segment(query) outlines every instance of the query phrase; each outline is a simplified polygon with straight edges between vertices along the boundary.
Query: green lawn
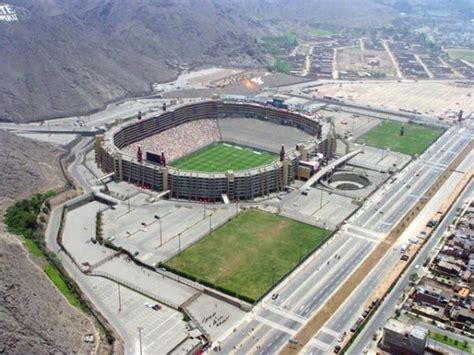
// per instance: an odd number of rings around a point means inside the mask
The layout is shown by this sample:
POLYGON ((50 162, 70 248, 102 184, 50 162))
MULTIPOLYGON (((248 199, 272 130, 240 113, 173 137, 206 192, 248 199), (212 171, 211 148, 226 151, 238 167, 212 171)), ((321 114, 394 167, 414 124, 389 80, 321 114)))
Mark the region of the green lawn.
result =
POLYGON ((367 145, 380 148, 387 148, 393 151, 399 152, 410 155, 420 154, 429 146, 441 135, 442 131, 434 128, 421 126, 422 125, 404 123, 404 135, 400 137, 400 130, 403 123, 391 121, 384 121, 359 138, 358 142, 367 144, 367 145))
POLYGON ((266 52, 274 56, 285 55, 288 51, 288 53, 298 45, 297 35, 293 33, 286 33, 278 36, 271 36, 262 38, 263 43, 263 47, 266 52))
POLYGON ((191 154, 174 161, 169 164, 173 167, 184 170, 208 172, 221 172, 231 170, 235 171, 248 169, 268 164, 276 158, 276 155, 266 152, 256 152, 251 149, 219 143, 207 146, 191 154))
POLYGON ((30 251, 34 256, 38 257, 42 257, 43 255, 42 251, 39 248, 33 240, 22 237, 21 238, 22 244, 24 245, 26 249, 30 251))
POLYGON ((65 282, 62 278, 58 270, 51 264, 47 263, 43 268, 44 271, 48 276, 53 283, 58 289, 66 298, 71 305, 76 307, 80 307, 80 302, 74 293, 70 290, 65 282))
POLYGON ((438 342, 451 346, 460 350, 465 351, 472 354, 472 349, 471 344, 460 341, 458 341, 447 336, 434 332, 430 332, 428 336, 438 342))
POLYGON ((275 63, 272 67, 272 70, 278 72, 288 74, 290 74, 293 69, 293 67, 292 63, 285 60, 279 59, 277 59, 275 63))
POLYGON ((465 60, 474 63, 474 50, 466 49, 457 49, 453 48, 451 49, 447 49, 446 51, 452 58, 456 59, 465 60))
POLYGON ((273 272, 271 267, 275 267, 275 283, 298 263, 300 259, 318 245, 327 236, 328 231, 322 229, 268 213, 252 209, 244 212, 171 260, 166 265, 204 281, 212 284, 218 288, 224 288, 228 293, 242 295, 252 300, 256 300, 266 291, 272 287, 273 272))

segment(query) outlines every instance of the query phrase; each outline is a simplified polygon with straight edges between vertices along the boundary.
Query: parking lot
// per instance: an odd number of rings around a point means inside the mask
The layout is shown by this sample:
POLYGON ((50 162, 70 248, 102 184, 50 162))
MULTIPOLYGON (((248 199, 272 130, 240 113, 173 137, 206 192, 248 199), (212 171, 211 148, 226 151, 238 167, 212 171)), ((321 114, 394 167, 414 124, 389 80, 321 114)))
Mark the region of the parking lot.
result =
POLYGON ((410 162, 411 158, 410 156, 400 153, 373 147, 365 145, 355 144, 355 147, 363 149, 364 153, 357 155, 350 160, 348 164, 373 170, 386 172, 392 169, 395 171, 401 170, 404 166, 410 162))
POLYGON ((169 201, 149 202, 147 194, 140 193, 130 198, 130 210, 128 200, 104 212, 104 237, 112 241, 115 245, 123 247, 136 255, 141 261, 152 264, 167 260, 197 241, 208 233, 210 227, 215 228, 229 219, 235 214, 235 209, 224 205, 217 207, 206 206, 197 204, 174 203, 169 201))
POLYGON ((298 190, 285 200, 285 206, 281 212, 286 216, 299 220, 314 223, 323 228, 331 230, 335 229, 337 224, 341 223, 345 219, 359 207, 352 203, 352 198, 347 197, 335 194, 321 189, 311 188, 307 195, 302 195, 298 190))
POLYGON ((77 251, 75 258, 78 263, 81 264, 88 263, 92 265, 114 253, 114 251, 109 249, 97 247, 93 244, 92 240, 96 238, 96 215, 99 210, 103 210, 106 206, 98 202, 94 201, 70 211, 66 215, 63 233, 63 243, 66 249, 77 251))
POLYGON ((119 289, 116 283, 100 277, 90 278, 91 287, 97 297, 107 309, 110 316, 117 318, 122 326, 122 329, 118 329, 119 333, 126 338, 133 339, 134 349, 125 349, 126 354, 139 353, 139 339, 138 328, 141 328, 142 349, 144 355, 150 354, 166 353, 187 337, 186 323, 182 321, 183 317, 181 313, 161 304, 162 307, 158 312, 146 306, 146 304, 152 305, 158 303, 136 292, 121 286, 120 289, 121 309, 119 312, 119 289))
POLYGON ((317 113, 326 119, 331 118, 335 124, 336 133, 342 136, 342 137, 346 136, 349 141, 355 141, 362 135, 374 127, 382 121, 376 118, 361 115, 353 114, 347 112, 339 111, 322 110, 317 113))

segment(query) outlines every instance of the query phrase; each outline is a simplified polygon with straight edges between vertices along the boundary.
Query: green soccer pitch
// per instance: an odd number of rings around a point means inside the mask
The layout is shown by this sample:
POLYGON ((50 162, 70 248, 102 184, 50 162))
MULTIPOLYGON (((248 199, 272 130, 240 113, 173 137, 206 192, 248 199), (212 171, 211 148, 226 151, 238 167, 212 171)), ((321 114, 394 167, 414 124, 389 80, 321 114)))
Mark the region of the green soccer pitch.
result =
POLYGON ((250 302, 254 302, 272 287, 273 283, 278 281, 306 255, 320 244, 329 232, 326 230, 258 210, 251 209, 245 211, 169 261, 164 265, 173 270, 232 295, 240 297, 250 302))
POLYGON ((410 155, 420 154, 428 147, 442 134, 442 130, 434 128, 422 126, 416 124, 404 123, 404 135, 400 137, 401 122, 388 121, 384 121, 359 138, 358 143, 364 143, 370 146, 386 149, 410 155))
POLYGON ((251 149, 234 145, 221 143, 217 143, 204 147, 189 155, 185 156, 170 163, 170 166, 180 169, 185 170, 207 172, 221 172, 231 170, 237 171, 249 169, 268 164, 276 159, 276 155, 266 152, 257 152, 251 149))

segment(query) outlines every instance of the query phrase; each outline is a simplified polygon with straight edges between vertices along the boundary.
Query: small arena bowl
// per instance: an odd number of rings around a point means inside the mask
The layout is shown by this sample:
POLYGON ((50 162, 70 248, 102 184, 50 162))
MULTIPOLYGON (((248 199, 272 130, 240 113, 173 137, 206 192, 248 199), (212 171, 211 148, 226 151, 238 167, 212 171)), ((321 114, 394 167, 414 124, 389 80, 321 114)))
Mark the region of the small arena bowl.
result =
POLYGON ((337 171, 328 179, 323 182, 334 189, 346 191, 363 189, 367 187, 371 184, 370 180, 363 174, 359 172, 355 171, 337 171))

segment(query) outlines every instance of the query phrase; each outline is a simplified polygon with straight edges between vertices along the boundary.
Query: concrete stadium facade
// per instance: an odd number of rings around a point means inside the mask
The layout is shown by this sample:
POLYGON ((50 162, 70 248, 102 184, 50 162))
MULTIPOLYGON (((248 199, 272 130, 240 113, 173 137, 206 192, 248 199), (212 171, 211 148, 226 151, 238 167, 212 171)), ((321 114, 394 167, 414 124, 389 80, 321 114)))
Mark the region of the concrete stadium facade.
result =
POLYGON ((121 125, 96 136, 96 163, 106 173, 112 173, 114 181, 124 181, 157 191, 169 191, 169 198, 192 200, 204 199, 211 202, 221 201, 224 194, 232 201, 236 199, 247 201, 283 190, 294 181, 297 174, 299 160, 307 160, 319 153, 331 155, 335 145, 326 138, 321 139, 322 124, 317 120, 305 115, 251 102, 213 100, 177 106, 156 116, 126 125, 121 125), (210 173, 179 170, 169 166, 161 166, 146 161, 138 162, 136 157, 125 154, 121 149, 126 146, 187 122, 204 119, 234 118, 245 117, 297 128, 314 137, 311 141, 300 145, 294 150, 286 154, 283 161, 277 160, 267 165, 247 170, 210 173))

